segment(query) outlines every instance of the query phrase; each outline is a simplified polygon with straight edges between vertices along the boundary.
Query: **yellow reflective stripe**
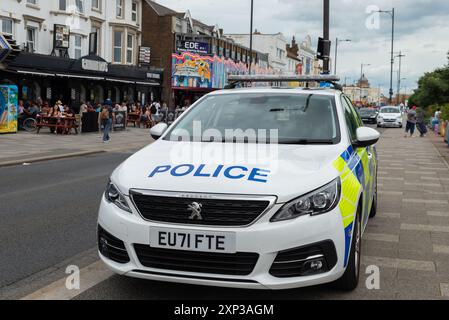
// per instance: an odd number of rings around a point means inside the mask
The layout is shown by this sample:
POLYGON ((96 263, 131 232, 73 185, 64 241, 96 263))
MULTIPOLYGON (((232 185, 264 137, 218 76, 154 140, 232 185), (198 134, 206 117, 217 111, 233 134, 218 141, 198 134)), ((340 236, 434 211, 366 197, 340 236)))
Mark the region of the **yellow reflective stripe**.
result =
POLYGON ((338 158, 338 159, 333 162, 335 163, 333 163, 336 170, 341 173, 345 168, 347 165, 343 158, 341 157, 338 158))
POLYGON ((355 204, 357 202, 360 190, 361 190, 361 186, 356 176, 351 172, 351 174, 348 174, 344 180, 342 182, 342 196, 350 201, 355 204))

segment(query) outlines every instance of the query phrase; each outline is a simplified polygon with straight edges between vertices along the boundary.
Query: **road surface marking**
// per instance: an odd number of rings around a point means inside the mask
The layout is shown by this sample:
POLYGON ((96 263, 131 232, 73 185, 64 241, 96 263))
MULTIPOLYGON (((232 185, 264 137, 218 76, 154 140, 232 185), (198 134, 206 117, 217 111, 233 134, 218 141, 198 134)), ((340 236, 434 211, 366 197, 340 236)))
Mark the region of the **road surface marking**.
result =
POLYGON ((21 300, 68 300, 72 299, 91 288, 106 280, 112 276, 113 272, 108 269, 100 259, 98 261, 80 270, 80 290, 68 290, 66 287, 66 279, 65 277, 41 289, 22 298, 21 300))
POLYGON ((379 219, 380 218, 384 218, 399 219, 401 218, 401 214, 399 213, 394 213, 382 212, 378 214, 379 219))
POLYGON ((449 204, 447 200, 434 200, 416 199, 402 199, 402 202, 410 203, 425 204, 449 204))

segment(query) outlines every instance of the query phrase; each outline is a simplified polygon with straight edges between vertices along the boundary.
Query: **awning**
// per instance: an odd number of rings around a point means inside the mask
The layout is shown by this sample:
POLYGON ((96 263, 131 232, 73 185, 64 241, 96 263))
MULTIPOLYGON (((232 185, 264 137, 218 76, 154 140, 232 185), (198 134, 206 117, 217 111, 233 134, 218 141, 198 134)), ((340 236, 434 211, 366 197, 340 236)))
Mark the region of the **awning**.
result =
POLYGON ((160 86, 162 83, 162 78, 163 70, 155 68, 142 68, 135 66, 117 65, 109 64, 99 56, 89 56, 83 57, 77 60, 60 57, 45 55, 27 53, 23 53, 9 65, 7 71, 17 73, 28 74, 38 76, 46 76, 103 81, 115 82, 127 84, 133 84, 155 86, 160 86), (155 75, 159 79, 149 78, 155 75), (86 68, 91 69, 95 68, 95 70, 86 70, 86 68))

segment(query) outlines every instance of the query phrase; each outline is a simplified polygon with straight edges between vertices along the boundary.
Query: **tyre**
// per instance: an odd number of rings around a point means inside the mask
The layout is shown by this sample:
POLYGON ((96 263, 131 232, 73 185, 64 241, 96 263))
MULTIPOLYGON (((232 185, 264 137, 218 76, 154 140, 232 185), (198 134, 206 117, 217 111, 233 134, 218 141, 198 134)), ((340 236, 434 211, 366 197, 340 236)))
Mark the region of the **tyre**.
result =
POLYGON ((32 118, 29 118, 24 121, 22 126, 25 131, 29 132, 33 132, 37 130, 37 122, 36 120, 32 118))
POLYGON ((377 176, 375 182, 374 186, 374 190, 373 201, 370 213, 369 218, 373 218, 377 215, 377 211, 378 197, 377 176))
POLYGON ((335 284, 337 289, 345 291, 352 291, 356 289, 359 283, 360 277, 361 255, 362 250, 361 227, 361 209, 360 205, 357 211, 357 216, 354 222, 355 223, 353 231, 353 234, 348 265, 344 274, 335 284))

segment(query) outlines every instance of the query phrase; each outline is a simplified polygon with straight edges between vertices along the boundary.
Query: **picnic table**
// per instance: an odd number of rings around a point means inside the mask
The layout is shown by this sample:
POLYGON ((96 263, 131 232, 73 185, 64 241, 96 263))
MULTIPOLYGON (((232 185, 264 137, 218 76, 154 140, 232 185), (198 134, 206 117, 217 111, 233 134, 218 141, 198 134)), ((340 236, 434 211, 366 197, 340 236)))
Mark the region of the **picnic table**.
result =
POLYGON ((133 123, 135 128, 136 127, 139 126, 140 128, 140 113, 135 112, 131 113, 128 113, 128 116, 127 123, 133 123))
POLYGON ((76 122, 76 117, 69 117, 65 116, 55 117, 43 115, 39 115, 37 118, 38 123, 37 124, 37 133, 39 134, 41 129, 46 127, 50 129, 51 132, 55 132, 61 134, 71 134, 72 129, 74 129, 76 134, 78 134, 78 125, 76 122))

